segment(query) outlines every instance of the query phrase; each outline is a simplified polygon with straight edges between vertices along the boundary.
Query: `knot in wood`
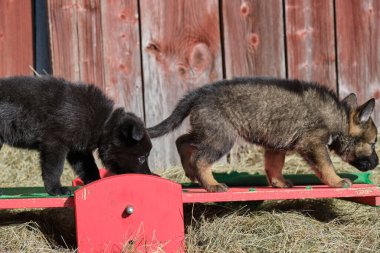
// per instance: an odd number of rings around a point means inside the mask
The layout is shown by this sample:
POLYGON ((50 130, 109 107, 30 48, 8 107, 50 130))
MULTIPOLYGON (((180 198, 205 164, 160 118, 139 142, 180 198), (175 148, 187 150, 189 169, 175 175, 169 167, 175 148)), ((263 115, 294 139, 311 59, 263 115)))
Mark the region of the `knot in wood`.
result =
POLYGON ((243 2, 240 7, 240 14, 244 17, 245 17, 251 14, 251 9, 248 3, 247 2, 243 2))

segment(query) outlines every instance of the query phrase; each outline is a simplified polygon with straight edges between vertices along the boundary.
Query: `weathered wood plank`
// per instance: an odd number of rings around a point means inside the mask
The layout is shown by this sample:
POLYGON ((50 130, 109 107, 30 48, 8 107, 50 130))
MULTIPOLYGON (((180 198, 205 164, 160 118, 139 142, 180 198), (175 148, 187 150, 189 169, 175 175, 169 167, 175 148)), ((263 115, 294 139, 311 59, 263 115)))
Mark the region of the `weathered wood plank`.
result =
POLYGON ((78 55, 80 74, 80 79, 86 82, 95 84, 101 88, 103 88, 104 82, 103 56, 102 37, 100 6, 99 0, 77 0, 76 10, 77 14, 77 22, 78 44, 70 45, 73 47, 78 46, 78 55))
MULTIPOLYGON (((204 1, 200 0, 165 0, 153 2, 147 0, 140 0, 141 14, 142 48, 146 120, 147 126, 153 126, 169 116, 178 100, 190 89, 197 87, 213 80, 222 78, 222 68, 219 23, 219 8, 217 0, 204 1)), ((174 141, 188 126, 184 126, 178 131, 160 138, 153 140, 154 148, 151 153, 149 162, 152 168, 167 168, 173 165, 180 164, 174 141)))
POLYGON ((336 91, 337 82, 336 77, 336 60, 334 34, 334 11, 333 0, 286 0, 285 4, 287 51, 287 57, 288 77, 298 79, 317 82, 327 86, 336 91))
MULTIPOLYGON (((282 1, 274 0, 265 1, 255 0, 249 0, 235 1, 223 0, 223 24, 226 77, 230 78, 238 76, 267 76, 286 77, 284 44, 283 19, 282 1)), ((230 163, 238 163, 240 160, 240 154, 246 151, 246 144, 242 143, 237 143, 231 151, 229 157, 230 163)))
POLYGON ((120 1, 106 1, 102 2, 102 8, 101 13, 103 37, 104 59, 105 83, 104 87, 108 95, 113 98, 116 104, 120 106, 125 106, 126 110, 131 111, 140 117, 144 119, 142 84, 141 62, 140 55, 139 21, 137 0, 122 0, 120 1))
POLYGON ((22 0, 18 1, 6 0, 1 0, 0 5, 0 76, 23 75, 23 74, 28 75, 33 73, 30 67, 33 67, 33 45, 32 22, 32 4, 30 0, 22 0))
POLYGON ((270 76, 285 77, 285 59, 284 44, 282 2, 277 0, 262 1, 258 0, 249 0, 235 1, 223 0, 223 7, 224 50, 225 56, 226 77, 231 78, 235 76, 270 76))
POLYGON ((79 48, 78 45, 77 16, 77 8, 76 1, 57 0, 53 1, 48 1, 49 25, 51 53, 53 73, 54 75, 66 78, 70 80, 80 80, 79 48))
POLYGON ((354 91, 358 97, 358 102, 362 103, 373 97, 377 99, 377 103, 375 111, 375 118, 378 127, 380 124, 380 66, 379 62, 380 56, 380 1, 374 0, 336 0, 336 16, 337 36, 338 58, 339 82, 339 93, 342 98, 354 91))
POLYGON ((80 80, 95 84, 105 91, 115 102, 117 106, 121 106, 143 118, 143 102, 139 34, 138 11, 137 0, 102 1, 96 0, 74 0, 72 1, 49 1, 49 13, 53 67, 53 73, 57 76, 62 76, 70 80, 80 80))

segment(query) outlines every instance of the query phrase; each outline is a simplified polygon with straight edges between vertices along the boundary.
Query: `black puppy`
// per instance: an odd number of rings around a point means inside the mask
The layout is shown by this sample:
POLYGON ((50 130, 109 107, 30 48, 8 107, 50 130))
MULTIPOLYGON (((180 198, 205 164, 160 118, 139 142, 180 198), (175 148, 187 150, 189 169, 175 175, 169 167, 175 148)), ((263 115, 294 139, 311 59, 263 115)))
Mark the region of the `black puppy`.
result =
POLYGON ((141 120, 133 114, 125 112, 122 108, 114 109, 114 104, 96 86, 71 83, 62 79, 47 77, 13 77, 0 79, 0 149, 3 143, 20 148, 35 149, 39 151, 43 179, 46 191, 52 195, 69 194, 69 190, 61 185, 60 180, 65 158, 71 164, 75 171, 86 184, 100 178, 98 170, 91 152, 98 148, 99 156, 103 163, 114 174, 129 173, 140 173, 151 174, 146 160, 152 147, 150 139, 141 120))

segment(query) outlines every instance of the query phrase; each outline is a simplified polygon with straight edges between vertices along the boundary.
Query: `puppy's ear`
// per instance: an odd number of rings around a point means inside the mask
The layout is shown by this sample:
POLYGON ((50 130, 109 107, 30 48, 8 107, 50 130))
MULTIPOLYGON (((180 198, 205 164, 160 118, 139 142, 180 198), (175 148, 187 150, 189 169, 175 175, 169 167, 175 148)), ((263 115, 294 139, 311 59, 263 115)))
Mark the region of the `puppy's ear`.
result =
POLYGON ((370 117, 373 112, 375 105, 375 99, 372 98, 358 108, 356 112, 356 119, 358 123, 364 123, 368 121, 370 117))
POLYGON ((352 111, 356 109, 357 107, 357 98, 355 94, 353 93, 350 94, 343 99, 342 102, 346 104, 350 109, 352 111))
POLYGON ((126 140, 131 139, 135 140, 136 141, 141 141, 143 138, 145 134, 145 131, 143 126, 132 120, 128 120, 128 118, 121 126, 121 130, 122 134, 126 140))
POLYGON ((132 133, 131 135, 132 139, 137 140, 135 141, 139 141, 142 140, 145 134, 144 128, 142 126, 134 125, 133 125, 132 129, 132 133))

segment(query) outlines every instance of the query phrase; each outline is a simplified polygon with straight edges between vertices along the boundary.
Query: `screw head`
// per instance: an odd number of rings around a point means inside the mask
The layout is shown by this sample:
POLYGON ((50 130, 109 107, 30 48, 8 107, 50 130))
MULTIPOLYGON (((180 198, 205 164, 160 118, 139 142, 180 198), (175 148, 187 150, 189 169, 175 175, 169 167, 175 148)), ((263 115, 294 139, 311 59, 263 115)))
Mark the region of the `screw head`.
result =
POLYGON ((134 207, 132 205, 128 205, 125 209, 126 214, 130 215, 133 214, 134 210, 134 207))

